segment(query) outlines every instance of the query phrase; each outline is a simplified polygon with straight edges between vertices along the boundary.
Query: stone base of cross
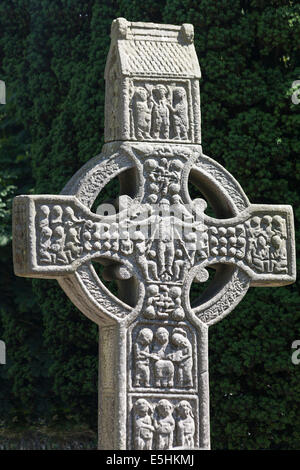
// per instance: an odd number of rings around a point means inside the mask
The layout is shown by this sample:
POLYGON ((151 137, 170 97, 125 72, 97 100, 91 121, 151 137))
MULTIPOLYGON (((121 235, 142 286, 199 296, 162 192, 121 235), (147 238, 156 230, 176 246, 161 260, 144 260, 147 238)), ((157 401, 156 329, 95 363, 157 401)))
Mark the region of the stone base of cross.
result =
MULTIPOLYGON (((292 207, 251 204, 238 183, 221 165, 203 154, 198 138, 200 134, 197 86, 195 80, 177 75, 171 79, 169 69, 177 62, 182 70, 187 50, 194 61, 191 24, 180 27, 126 22, 123 18, 113 22, 112 44, 105 77, 116 82, 115 90, 109 87, 106 111, 106 140, 115 140, 105 144, 102 153, 88 162, 69 182, 60 195, 20 196, 14 199, 13 241, 15 274, 29 277, 55 278, 74 304, 88 317, 99 325, 99 449, 210 449, 209 415, 208 327, 226 316, 241 300, 250 286, 278 286, 295 282, 295 262, 292 207), (166 55, 166 78, 154 70, 148 82, 137 67, 146 67, 138 58, 143 46, 154 59, 166 55), (113 206, 103 205, 96 213, 91 211, 94 202, 107 183, 115 177, 119 177, 121 194, 113 206), (190 304, 189 293, 192 282, 205 282, 208 278, 207 266, 215 269, 215 277, 195 306, 190 304), (119 291, 118 298, 106 288, 96 273, 92 262, 102 263, 104 279, 117 281, 119 291), (188 190, 189 180, 201 190, 201 198, 191 200, 188 190), (207 203, 211 205, 216 217, 205 215, 207 203), (117 102, 125 107, 119 111, 122 129, 116 117, 117 102), (123 79, 122 64, 126 65, 123 79)), ((145 65, 153 68, 156 62, 145 65)))

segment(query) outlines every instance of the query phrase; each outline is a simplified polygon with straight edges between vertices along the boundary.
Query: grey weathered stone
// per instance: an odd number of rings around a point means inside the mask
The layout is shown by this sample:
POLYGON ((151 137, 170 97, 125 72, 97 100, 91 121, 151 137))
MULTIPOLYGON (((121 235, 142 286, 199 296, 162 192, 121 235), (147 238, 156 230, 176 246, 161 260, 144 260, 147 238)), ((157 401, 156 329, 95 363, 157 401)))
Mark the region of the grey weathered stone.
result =
POLYGON ((278 286, 295 282, 295 264, 293 215, 291 206, 251 204, 238 183, 221 165, 203 154, 201 146, 199 85, 200 71, 193 43, 193 25, 172 26, 147 23, 132 23, 120 18, 112 23, 112 39, 105 72, 106 81, 105 142, 102 153, 91 160, 75 174, 60 195, 20 196, 14 199, 14 266, 16 275, 32 277, 55 278, 76 306, 88 317, 100 326, 99 355, 99 449, 131 449, 210 448, 209 417, 208 343, 208 327, 228 314, 241 300, 250 286, 278 286), (89 211, 100 191, 115 176, 119 177, 122 196, 116 201, 117 215, 96 214, 89 211), (209 266, 215 268, 216 274, 200 303, 191 307, 189 297, 190 283, 207 281, 209 266), (117 279, 120 299, 111 294, 99 279, 92 265, 91 260, 97 260, 105 266, 104 279, 117 279), (205 215, 206 202, 200 198, 192 201, 188 192, 188 178, 202 191, 218 218, 205 215))
POLYGON ((5 82, 1 80, 0 81, 0 104, 6 104, 6 89, 5 82))

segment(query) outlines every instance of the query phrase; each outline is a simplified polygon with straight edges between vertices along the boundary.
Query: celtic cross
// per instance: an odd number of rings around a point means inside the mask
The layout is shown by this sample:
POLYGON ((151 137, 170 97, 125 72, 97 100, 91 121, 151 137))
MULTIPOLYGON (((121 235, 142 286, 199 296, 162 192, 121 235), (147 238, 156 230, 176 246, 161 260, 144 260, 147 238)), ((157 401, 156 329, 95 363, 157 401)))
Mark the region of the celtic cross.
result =
POLYGON ((281 286, 295 281, 295 257, 292 207, 283 205, 274 206, 251 204, 238 183, 221 165, 203 154, 201 146, 199 85, 200 71, 193 43, 193 26, 188 24, 177 26, 129 22, 119 17, 112 25, 112 39, 106 67, 105 145, 101 154, 91 160, 77 172, 59 195, 20 196, 14 199, 13 243, 15 273, 20 276, 47 278, 55 278, 74 304, 88 317, 99 325, 99 449, 210 449, 208 354, 208 327, 228 314, 241 300, 250 286, 281 286), (96 212, 91 211, 94 202, 107 183, 115 177, 119 178, 121 195, 112 206, 102 204, 96 212), (190 305, 189 294, 192 282, 203 282, 208 280, 208 267, 214 268, 215 276, 197 303, 190 305), (92 261, 103 266, 103 278, 116 281, 119 289, 118 296, 112 294, 104 285, 93 266, 92 261), (189 180, 200 189, 202 197, 191 200, 188 190, 189 180), (207 201, 213 209, 215 217, 206 215, 207 201))

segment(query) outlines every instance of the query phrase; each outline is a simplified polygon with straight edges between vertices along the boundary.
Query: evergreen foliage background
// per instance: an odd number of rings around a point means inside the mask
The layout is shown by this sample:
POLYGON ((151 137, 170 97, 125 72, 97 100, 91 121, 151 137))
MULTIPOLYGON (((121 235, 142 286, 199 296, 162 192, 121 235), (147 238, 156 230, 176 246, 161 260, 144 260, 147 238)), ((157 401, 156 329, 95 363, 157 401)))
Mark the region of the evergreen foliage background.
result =
MULTIPOLYGON (((293 204, 297 224, 300 215, 299 200, 300 106, 291 102, 292 82, 300 78, 300 4, 291 0, 137 0, 2 0, 0 4, 0 79, 5 80, 7 88, 7 104, 0 107, 0 337, 7 344, 7 364, 0 367, 0 427, 27 429, 37 423, 70 427, 82 424, 95 431, 97 427, 97 328, 72 305, 55 281, 17 278, 13 275, 11 248, 11 200, 14 195, 30 193, 59 193, 71 176, 88 160, 100 152, 103 144, 104 106, 104 68, 110 42, 109 33, 112 20, 120 15, 131 21, 147 21, 176 24, 193 22, 195 29, 195 44, 202 71, 201 90, 203 151, 225 166, 239 182, 253 203, 293 204)), ((295 284, 287 287, 251 289, 237 308, 225 319, 210 329, 210 381, 212 449, 300 449, 300 367, 291 363, 291 343, 300 337, 299 289, 295 284)))

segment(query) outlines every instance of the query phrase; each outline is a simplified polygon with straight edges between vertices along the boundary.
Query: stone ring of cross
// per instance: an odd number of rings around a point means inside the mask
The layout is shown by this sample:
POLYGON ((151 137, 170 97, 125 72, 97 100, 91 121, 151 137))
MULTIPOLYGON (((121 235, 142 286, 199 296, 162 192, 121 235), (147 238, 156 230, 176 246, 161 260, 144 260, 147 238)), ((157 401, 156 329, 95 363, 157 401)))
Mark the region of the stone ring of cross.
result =
POLYGON ((112 24, 112 40, 105 71, 106 84, 105 143, 101 154, 91 160, 75 174, 59 195, 20 196, 14 199, 14 265, 17 276, 55 278, 74 304, 88 317, 100 326, 99 379, 99 449, 157 449, 188 448, 209 449, 208 327, 223 318, 240 302, 250 286, 279 286, 295 282, 295 260, 293 214, 291 206, 251 204, 237 181, 217 162, 203 154, 201 144, 199 77, 200 70, 193 43, 193 29, 191 25, 176 26, 129 22, 120 17, 112 24), (103 204, 94 212, 95 202, 108 183, 117 176, 120 184, 120 195, 111 206, 103 204), (190 289, 193 282, 204 283, 209 277, 208 268, 212 268, 216 274, 200 298, 190 305, 190 289), (102 276, 106 281, 115 280, 118 286, 118 297, 107 289, 93 266, 94 261, 102 265, 102 276), (191 199, 189 192, 189 181, 199 189, 199 198, 191 199), (207 214, 207 203, 215 213, 213 217, 207 214))

